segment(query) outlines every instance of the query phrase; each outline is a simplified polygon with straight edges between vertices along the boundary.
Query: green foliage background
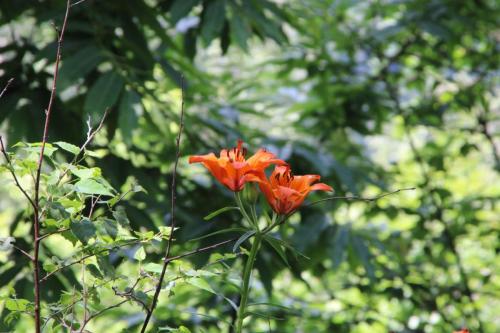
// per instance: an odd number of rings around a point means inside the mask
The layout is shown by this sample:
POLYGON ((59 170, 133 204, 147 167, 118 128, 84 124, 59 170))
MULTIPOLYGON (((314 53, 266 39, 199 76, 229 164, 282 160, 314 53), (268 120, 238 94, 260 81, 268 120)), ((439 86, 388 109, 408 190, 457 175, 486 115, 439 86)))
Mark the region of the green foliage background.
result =
MULTIPOLYGON (((132 228, 137 231, 156 230, 169 220, 169 191, 180 108, 180 76, 186 77, 186 124, 178 182, 178 222, 174 255, 227 238, 225 234, 193 242, 188 240, 239 224, 237 215, 225 214, 207 223, 202 217, 230 203, 233 197, 200 167, 187 164, 187 156, 233 146, 237 138, 243 138, 252 152, 263 145, 292 164, 297 174, 317 173, 341 195, 373 196, 399 188, 416 187, 414 191, 401 193, 373 202, 337 200, 303 209, 280 230, 281 237, 311 259, 288 255, 289 269, 272 249, 264 248, 257 260, 257 275, 251 297, 258 315, 247 325, 248 332, 449 332, 466 325, 474 332, 497 332, 500 328, 499 230, 500 226, 499 90, 500 10, 498 1, 413 0, 395 1, 146 0, 110 1, 87 0, 72 7, 63 47, 61 71, 49 140, 82 144, 86 138, 88 118, 95 126, 108 106, 112 112, 91 148, 102 156, 85 162, 100 167, 103 175, 115 189, 123 189, 134 178, 147 190, 124 202, 132 228)), ((0 101, 0 127, 10 147, 18 141, 40 142, 55 57, 55 31, 50 22, 61 25, 66 1, 6 1, 0 1, 0 80, 2 87, 11 76, 15 80, 0 101)), ((237 293, 230 283, 242 271, 239 258, 228 259, 225 275, 207 278, 203 283, 178 284, 170 296, 161 297, 155 327, 184 327, 194 332, 228 332, 233 310, 221 295, 235 300, 237 293)), ((0 236, 14 236, 19 247, 31 248, 30 224, 21 195, 17 192, 7 172, 0 174, 0 236)), ((0 252, 0 298, 15 293, 18 298, 32 299, 32 279, 27 260, 17 252, 0 252)), ((135 332, 142 319, 139 306, 128 304, 94 320, 91 332, 135 332)), ((46 282, 42 299, 55 303, 58 292, 79 289, 79 269, 75 267, 46 282)), ((44 243, 43 257, 64 259, 71 254, 72 244, 61 237, 44 243)), ((31 316, 23 315, 10 327, 4 320, 10 311, 0 302, 0 332, 30 332, 31 316)), ((213 267, 214 253, 203 253, 183 261, 184 269, 213 267)), ((130 253, 113 263, 124 274, 137 271, 140 264, 130 253)), ((160 262, 166 244, 158 242, 146 249, 150 263, 160 262)), ((102 303, 111 304, 119 298, 108 289, 98 296, 102 303)), ((231 245, 217 253, 231 253, 231 245)))

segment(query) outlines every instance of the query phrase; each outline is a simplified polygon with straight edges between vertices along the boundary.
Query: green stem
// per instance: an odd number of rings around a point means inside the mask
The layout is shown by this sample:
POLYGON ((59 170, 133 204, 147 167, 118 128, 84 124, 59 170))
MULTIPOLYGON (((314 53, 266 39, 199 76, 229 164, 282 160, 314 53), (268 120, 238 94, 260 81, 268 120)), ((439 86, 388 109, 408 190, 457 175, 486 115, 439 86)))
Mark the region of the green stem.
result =
POLYGON ((243 276, 243 283, 241 293, 241 299, 237 315, 236 329, 236 333, 241 333, 243 326, 243 322, 245 315, 245 310, 247 305, 250 288, 250 280, 251 274, 255 260, 261 241, 262 234, 256 232, 253 242, 249 256, 245 265, 243 276))
POLYGON ((235 196, 236 202, 244 218, 245 219, 249 222, 251 226, 255 226, 256 221, 255 223, 254 221, 249 215, 247 212, 241 199, 240 192, 235 192, 235 196))

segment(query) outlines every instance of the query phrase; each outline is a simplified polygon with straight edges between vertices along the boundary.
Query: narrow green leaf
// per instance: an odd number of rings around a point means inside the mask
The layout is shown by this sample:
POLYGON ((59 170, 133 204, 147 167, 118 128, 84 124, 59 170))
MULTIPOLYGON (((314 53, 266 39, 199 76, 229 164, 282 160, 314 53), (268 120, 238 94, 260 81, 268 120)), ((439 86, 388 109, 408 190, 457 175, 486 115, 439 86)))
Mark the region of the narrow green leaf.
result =
POLYGON ((235 227, 233 228, 229 228, 213 232, 206 235, 200 236, 200 237, 189 240, 190 242, 194 241, 198 241, 206 238, 221 234, 235 232, 245 232, 247 229, 239 227, 235 227))
POLYGON ((206 2, 206 7, 203 12, 203 20, 201 32, 202 37, 206 45, 210 44, 210 42, 220 34, 224 25, 225 17, 225 0, 214 0, 210 2, 206 2))
POLYGON ((265 235, 264 239, 276 252, 281 258, 288 267, 290 267, 290 266, 287 260, 286 254, 281 245, 274 237, 265 235))
POLYGON ((86 266, 86 267, 92 275, 93 276, 96 278, 103 279, 103 276, 99 269, 94 264, 90 264, 86 266))
POLYGON ((189 13, 194 6, 200 2, 200 0, 176 0, 173 4, 170 10, 171 19, 174 24, 189 13))
POLYGON ((252 230, 248 231, 239 238, 236 242, 233 247, 233 252, 237 252, 236 251, 242 243, 255 234, 256 232, 255 230, 252 230))
POLYGON ((227 211, 234 210, 239 210, 239 207, 226 206, 228 207, 224 207, 213 212, 204 217, 205 222, 206 221, 210 220, 215 217, 227 211))

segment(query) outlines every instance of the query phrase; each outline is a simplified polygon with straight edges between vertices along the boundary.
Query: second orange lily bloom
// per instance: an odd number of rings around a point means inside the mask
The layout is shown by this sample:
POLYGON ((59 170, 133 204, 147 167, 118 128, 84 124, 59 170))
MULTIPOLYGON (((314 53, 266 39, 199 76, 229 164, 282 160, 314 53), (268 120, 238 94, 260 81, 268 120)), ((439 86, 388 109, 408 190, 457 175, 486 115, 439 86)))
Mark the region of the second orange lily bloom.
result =
POLYGON ((294 176, 288 166, 276 166, 270 177, 259 182, 259 186, 266 198, 269 204, 276 213, 286 215, 293 213, 303 202, 310 192, 319 190, 333 192, 333 187, 323 183, 317 183, 320 179, 320 175, 310 175, 294 176))

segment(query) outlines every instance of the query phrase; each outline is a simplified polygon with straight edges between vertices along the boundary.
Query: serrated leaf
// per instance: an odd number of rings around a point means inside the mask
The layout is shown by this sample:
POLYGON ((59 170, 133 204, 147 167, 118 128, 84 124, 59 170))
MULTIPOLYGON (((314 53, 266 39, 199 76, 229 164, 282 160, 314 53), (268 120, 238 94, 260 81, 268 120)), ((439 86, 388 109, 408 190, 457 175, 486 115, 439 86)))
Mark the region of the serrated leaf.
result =
POLYGON ((83 244, 87 244, 90 239, 95 236, 96 232, 96 228, 92 222, 89 219, 85 218, 80 221, 78 221, 72 220, 70 224, 70 228, 72 232, 83 244))
POLYGON ((242 243, 255 234, 257 232, 254 230, 250 230, 252 231, 248 231, 239 238, 236 242, 233 247, 233 252, 237 252, 236 251, 242 243))
POLYGON ((75 186, 75 190, 80 193, 86 194, 99 195, 113 196, 113 195, 108 188, 107 188, 103 185, 92 179, 82 179, 76 183, 75 186))
POLYGON ((234 210, 239 210, 239 207, 234 207, 228 206, 219 209, 211 213, 204 217, 205 222, 206 221, 210 220, 215 217, 227 211, 234 210))
POLYGON ((8 310, 13 311, 26 311, 30 303, 28 300, 24 299, 14 299, 10 298, 5 301, 5 306, 8 310))
POLYGON ((137 250, 134 255, 134 259, 138 260, 139 261, 143 261, 146 257, 146 253, 143 246, 140 246, 137 250))
POLYGON ((71 153, 75 155, 79 154, 80 150, 80 149, 78 146, 68 143, 60 141, 53 143, 58 146, 62 149, 71 153))
POLYGON ((81 168, 75 168, 71 169, 71 173, 81 179, 96 178, 101 177, 102 173, 101 174, 101 169, 96 167, 90 168, 85 168, 79 167, 81 168))
POLYGON ((232 228, 228 228, 221 230, 216 231, 193 239, 189 240, 190 242, 197 241, 213 236, 220 234, 228 233, 233 232, 243 232, 247 230, 247 229, 239 227, 236 227, 232 228))
POLYGON ((126 214, 125 208, 122 206, 117 206, 115 210, 112 212, 113 216, 122 227, 127 228, 130 226, 130 222, 126 214))

